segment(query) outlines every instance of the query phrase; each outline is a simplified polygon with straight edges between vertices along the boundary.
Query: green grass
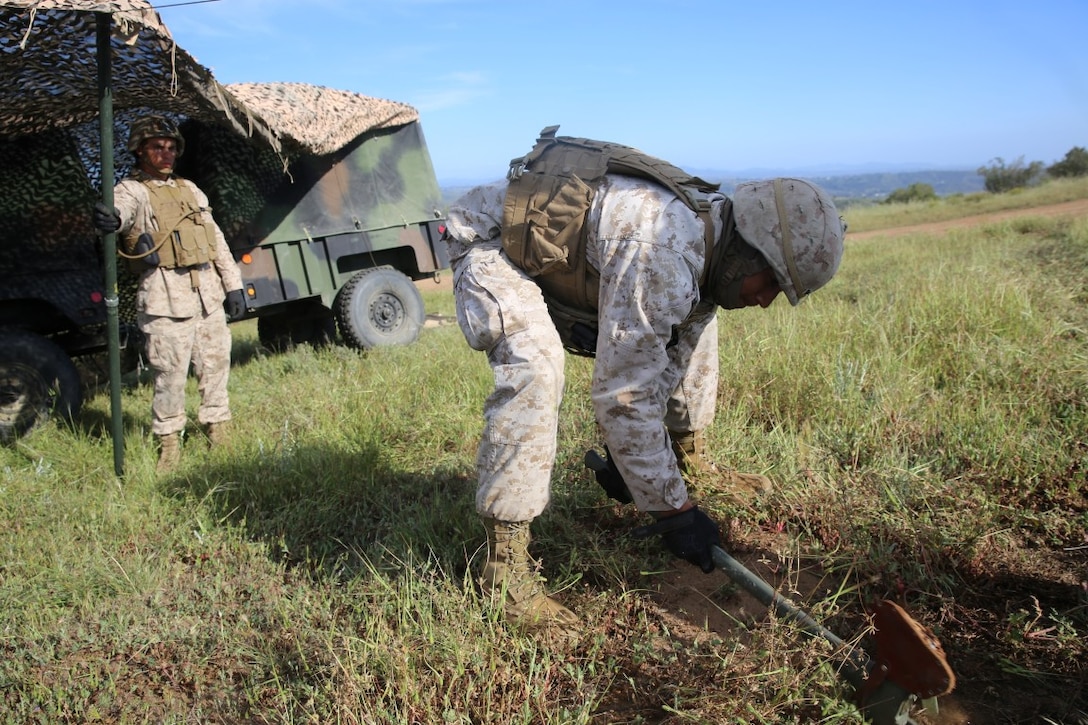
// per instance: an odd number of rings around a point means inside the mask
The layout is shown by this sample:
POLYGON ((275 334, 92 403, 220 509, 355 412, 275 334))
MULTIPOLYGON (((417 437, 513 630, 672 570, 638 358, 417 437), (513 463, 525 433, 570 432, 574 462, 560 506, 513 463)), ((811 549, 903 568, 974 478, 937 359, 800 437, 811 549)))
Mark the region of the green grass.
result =
MULTIPOLYGON (((158 479, 149 427, 150 386, 132 378, 124 390, 125 476, 114 477, 108 393, 92 396, 75 426, 49 424, 0 453, 0 723, 857 723, 821 642, 807 641, 744 601, 735 585, 668 559, 657 544, 625 537, 643 518, 606 500, 580 464, 585 448, 598 445, 587 396, 591 361, 570 357, 552 507, 534 524, 535 548, 551 584, 586 623, 580 640, 554 643, 509 629, 483 605, 472 581, 484 535, 473 508, 475 448, 491 377, 484 356, 467 348, 455 324, 427 330, 414 346, 357 353, 338 346, 269 355, 259 347, 253 323, 234 325, 233 440, 211 452, 199 430, 189 430, 178 474, 158 479), (678 572, 729 625, 715 629, 661 596, 662 583, 678 572)), ((776 562, 815 615, 846 639, 865 634, 864 603, 883 597, 897 599, 940 636, 961 681, 955 696, 976 723, 1074 719, 1084 705, 1082 664, 1088 657, 1088 618, 1075 593, 1086 572, 1088 415, 1088 222, 1027 217, 1021 220, 944 234, 849 242, 840 275, 804 305, 722 313, 720 413, 709 435, 711 452, 722 464, 769 474, 778 486, 768 500, 742 507, 706 482, 697 486, 701 503, 717 517, 734 516, 734 551, 752 566, 760 556, 776 562)), ((425 292, 429 312, 453 314, 449 292, 425 292)))

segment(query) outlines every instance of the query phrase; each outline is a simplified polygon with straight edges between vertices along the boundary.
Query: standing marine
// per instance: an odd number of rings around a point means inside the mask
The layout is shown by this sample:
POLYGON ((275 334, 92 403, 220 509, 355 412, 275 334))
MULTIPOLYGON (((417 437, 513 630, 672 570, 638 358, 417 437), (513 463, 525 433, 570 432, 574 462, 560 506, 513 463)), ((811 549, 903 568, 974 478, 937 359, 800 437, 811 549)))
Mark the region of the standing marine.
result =
POLYGON ((207 196, 191 181, 174 174, 175 161, 184 153, 185 142, 175 122, 166 116, 152 115, 138 118, 131 126, 127 147, 136 160, 132 172, 114 188, 115 209, 98 202, 94 211, 94 224, 102 232, 119 232, 118 252, 138 276, 136 299, 137 325, 146 337, 147 357, 154 376, 151 431, 159 442, 158 472, 170 471, 180 460, 182 434, 186 426, 185 389, 190 365, 197 379, 200 397, 197 415, 213 446, 224 442, 231 417, 228 392, 231 345, 228 318, 240 317, 245 312, 242 277, 223 235, 212 216, 207 196))

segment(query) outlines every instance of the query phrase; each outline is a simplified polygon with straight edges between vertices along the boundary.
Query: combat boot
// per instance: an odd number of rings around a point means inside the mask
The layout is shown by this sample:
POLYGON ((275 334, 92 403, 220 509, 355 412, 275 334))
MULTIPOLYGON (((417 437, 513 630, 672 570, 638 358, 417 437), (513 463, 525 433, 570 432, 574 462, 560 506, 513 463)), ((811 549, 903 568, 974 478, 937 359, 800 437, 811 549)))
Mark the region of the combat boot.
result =
POLYGON ((180 434, 175 433, 159 436, 159 456, 156 469, 157 473, 165 473, 174 469, 180 461, 180 434))
POLYGON ((221 446, 226 443, 229 437, 229 421, 222 421, 207 424, 207 434, 211 447, 221 446))
POLYGON ((672 443, 672 447, 682 474, 689 479, 705 479, 710 474, 731 489, 735 497, 746 499, 771 492, 774 486, 769 478, 760 474, 744 473, 732 470, 723 470, 708 459, 705 450, 705 437, 702 431, 688 432, 678 432, 669 430, 669 435, 672 443))
POLYGON ((548 595, 544 586, 545 579, 538 573, 539 563, 529 556, 528 549, 531 538, 529 521, 508 522, 484 517, 488 543, 488 556, 479 581, 483 593, 496 603, 501 598, 507 622, 535 629, 557 628, 571 629, 578 624, 578 616, 548 595))
POLYGON ((717 468, 707 457, 705 451, 705 437, 702 431, 684 432, 668 430, 672 448, 682 474, 687 478, 697 477, 704 474, 717 472, 717 468))

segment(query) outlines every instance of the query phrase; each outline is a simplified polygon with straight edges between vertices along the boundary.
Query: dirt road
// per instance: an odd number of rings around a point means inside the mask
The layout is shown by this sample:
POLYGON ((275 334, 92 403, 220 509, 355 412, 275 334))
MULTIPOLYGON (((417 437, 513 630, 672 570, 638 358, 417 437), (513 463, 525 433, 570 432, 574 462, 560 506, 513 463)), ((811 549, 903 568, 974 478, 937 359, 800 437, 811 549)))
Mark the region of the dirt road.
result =
POLYGON ((847 240, 855 240, 881 236, 899 236, 912 233, 937 233, 952 229, 1000 222, 1011 218, 1031 216, 1036 217, 1061 217, 1088 216, 1088 198, 1051 205, 1003 211, 965 217, 944 221, 875 230, 857 233, 848 232, 847 240))

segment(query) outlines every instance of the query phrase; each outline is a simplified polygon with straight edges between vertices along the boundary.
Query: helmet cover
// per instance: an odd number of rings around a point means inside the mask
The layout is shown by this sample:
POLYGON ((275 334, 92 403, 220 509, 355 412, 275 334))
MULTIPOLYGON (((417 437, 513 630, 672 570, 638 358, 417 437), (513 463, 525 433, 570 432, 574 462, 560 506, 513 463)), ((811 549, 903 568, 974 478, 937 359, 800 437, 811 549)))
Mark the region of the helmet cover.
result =
POLYGON ((175 141, 177 148, 177 158, 183 155, 185 143, 177 124, 167 117, 159 115, 150 115, 141 117, 134 121, 131 127, 127 147, 129 152, 135 154, 146 140, 154 138, 169 138, 175 141))
POLYGON ((797 305, 807 295, 825 285, 834 276, 841 262, 845 227, 829 195, 812 183, 797 178, 778 178, 738 184, 733 195, 733 210, 737 229, 746 242, 760 251, 772 268, 780 286, 792 305, 797 305))

